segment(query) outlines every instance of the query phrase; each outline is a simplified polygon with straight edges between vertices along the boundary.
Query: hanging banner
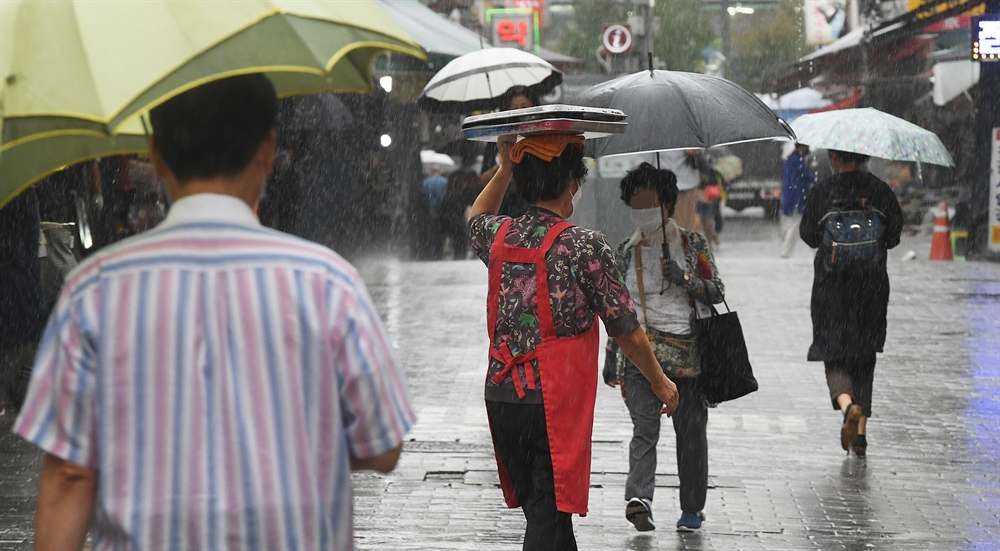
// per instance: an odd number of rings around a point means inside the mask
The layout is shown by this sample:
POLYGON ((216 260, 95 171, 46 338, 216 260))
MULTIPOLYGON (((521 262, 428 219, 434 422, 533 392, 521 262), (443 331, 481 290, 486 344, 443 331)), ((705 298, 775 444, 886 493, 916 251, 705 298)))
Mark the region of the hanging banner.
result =
POLYGON ((847 0, 804 0, 805 34, 807 43, 811 45, 827 45, 840 37, 847 20, 847 0))
POLYGON ((990 188, 989 201, 989 218, 990 222, 989 233, 989 250, 993 252, 1000 252, 1000 128, 994 128, 992 133, 991 150, 990 188))

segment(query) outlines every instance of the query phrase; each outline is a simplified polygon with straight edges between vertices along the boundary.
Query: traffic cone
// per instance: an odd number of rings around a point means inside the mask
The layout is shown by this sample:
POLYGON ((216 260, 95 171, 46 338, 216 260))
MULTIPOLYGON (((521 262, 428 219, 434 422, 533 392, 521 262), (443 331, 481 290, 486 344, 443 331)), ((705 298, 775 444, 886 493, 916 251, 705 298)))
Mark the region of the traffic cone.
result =
POLYGON ((934 226, 934 230, 930 253, 929 260, 953 261, 950 234, 947 203, 943 201, 939 208, 939 212, 934 226))

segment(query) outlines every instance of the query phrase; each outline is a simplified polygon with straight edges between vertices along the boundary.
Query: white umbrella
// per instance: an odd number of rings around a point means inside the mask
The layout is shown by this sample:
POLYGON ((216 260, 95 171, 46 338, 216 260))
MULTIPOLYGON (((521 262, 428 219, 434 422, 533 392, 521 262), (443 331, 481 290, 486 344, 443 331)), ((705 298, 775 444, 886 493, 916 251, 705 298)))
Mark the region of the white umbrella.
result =
POLYGON ((947 166, 955 166, 951 156, 942 142, 934 133, 902 119, 872 108, 857 108, 802 115, 792 122, 791 126, 795 133, 797 142, 816 148, 846 151, 896 161, 912 161, 947 166))
POLYGON ((421 107, 436 111, 454 111, 467 112, 499 108, 504 94, 510 87, 521 86, 529 87, 529 92, 539 97, 548 93, 562 82, 562 73, 546 61, 530 53, 511 48, 487 48, 463 55, 451 61, 434 76, 425 87, 418 101, 421 107))
POLYGON ((453 158, 445 154, 436 152, 432 150, 421 150, 420 155, 422 164, 434 164, 441 165, 442 167, 455 165, 453 158))

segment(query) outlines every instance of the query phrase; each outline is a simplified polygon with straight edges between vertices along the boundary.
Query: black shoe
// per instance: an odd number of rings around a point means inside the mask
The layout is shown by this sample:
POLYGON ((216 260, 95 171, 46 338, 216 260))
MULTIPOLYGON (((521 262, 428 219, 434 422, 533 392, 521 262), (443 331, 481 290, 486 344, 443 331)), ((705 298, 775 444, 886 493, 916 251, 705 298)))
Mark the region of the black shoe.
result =
POLYGON ((846 410, 841 432, 841 439, 842 449, 848 451, 858 435, 858 428, 859 420, 862 415, 861 407, 856 404, 851 403, 846 410))
POLYGON ((852 445, 852 449, 857 457, 865 457, 867 445, 866 434, 858 434, 854 441, 852 445))

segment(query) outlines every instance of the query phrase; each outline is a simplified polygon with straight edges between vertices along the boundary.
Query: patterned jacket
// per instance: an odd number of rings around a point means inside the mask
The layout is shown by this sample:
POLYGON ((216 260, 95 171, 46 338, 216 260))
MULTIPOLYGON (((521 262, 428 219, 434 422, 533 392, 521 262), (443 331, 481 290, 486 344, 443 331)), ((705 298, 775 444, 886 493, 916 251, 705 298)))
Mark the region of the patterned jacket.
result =
MULTIPOLYGON (((692 328, 697 328, 697 313, 696 302, 706 306, 723 302, 725 288, 720 276, 713 256, 704 237, 700 233, 680 228, 681 238, 686 264, 686 271, 692 275, 691 281, 685 286, 692 309, 690 324, 692 328)), ((619 272, 624 275, 633 261, 633 253, 636 242, 632 237, 622 242, 616 249, 615 258, 619 272)), ((617 354, 618 376, 623 375, 624 357, 614 339, 609 338, 606 347, 607 354, 617 354)))

